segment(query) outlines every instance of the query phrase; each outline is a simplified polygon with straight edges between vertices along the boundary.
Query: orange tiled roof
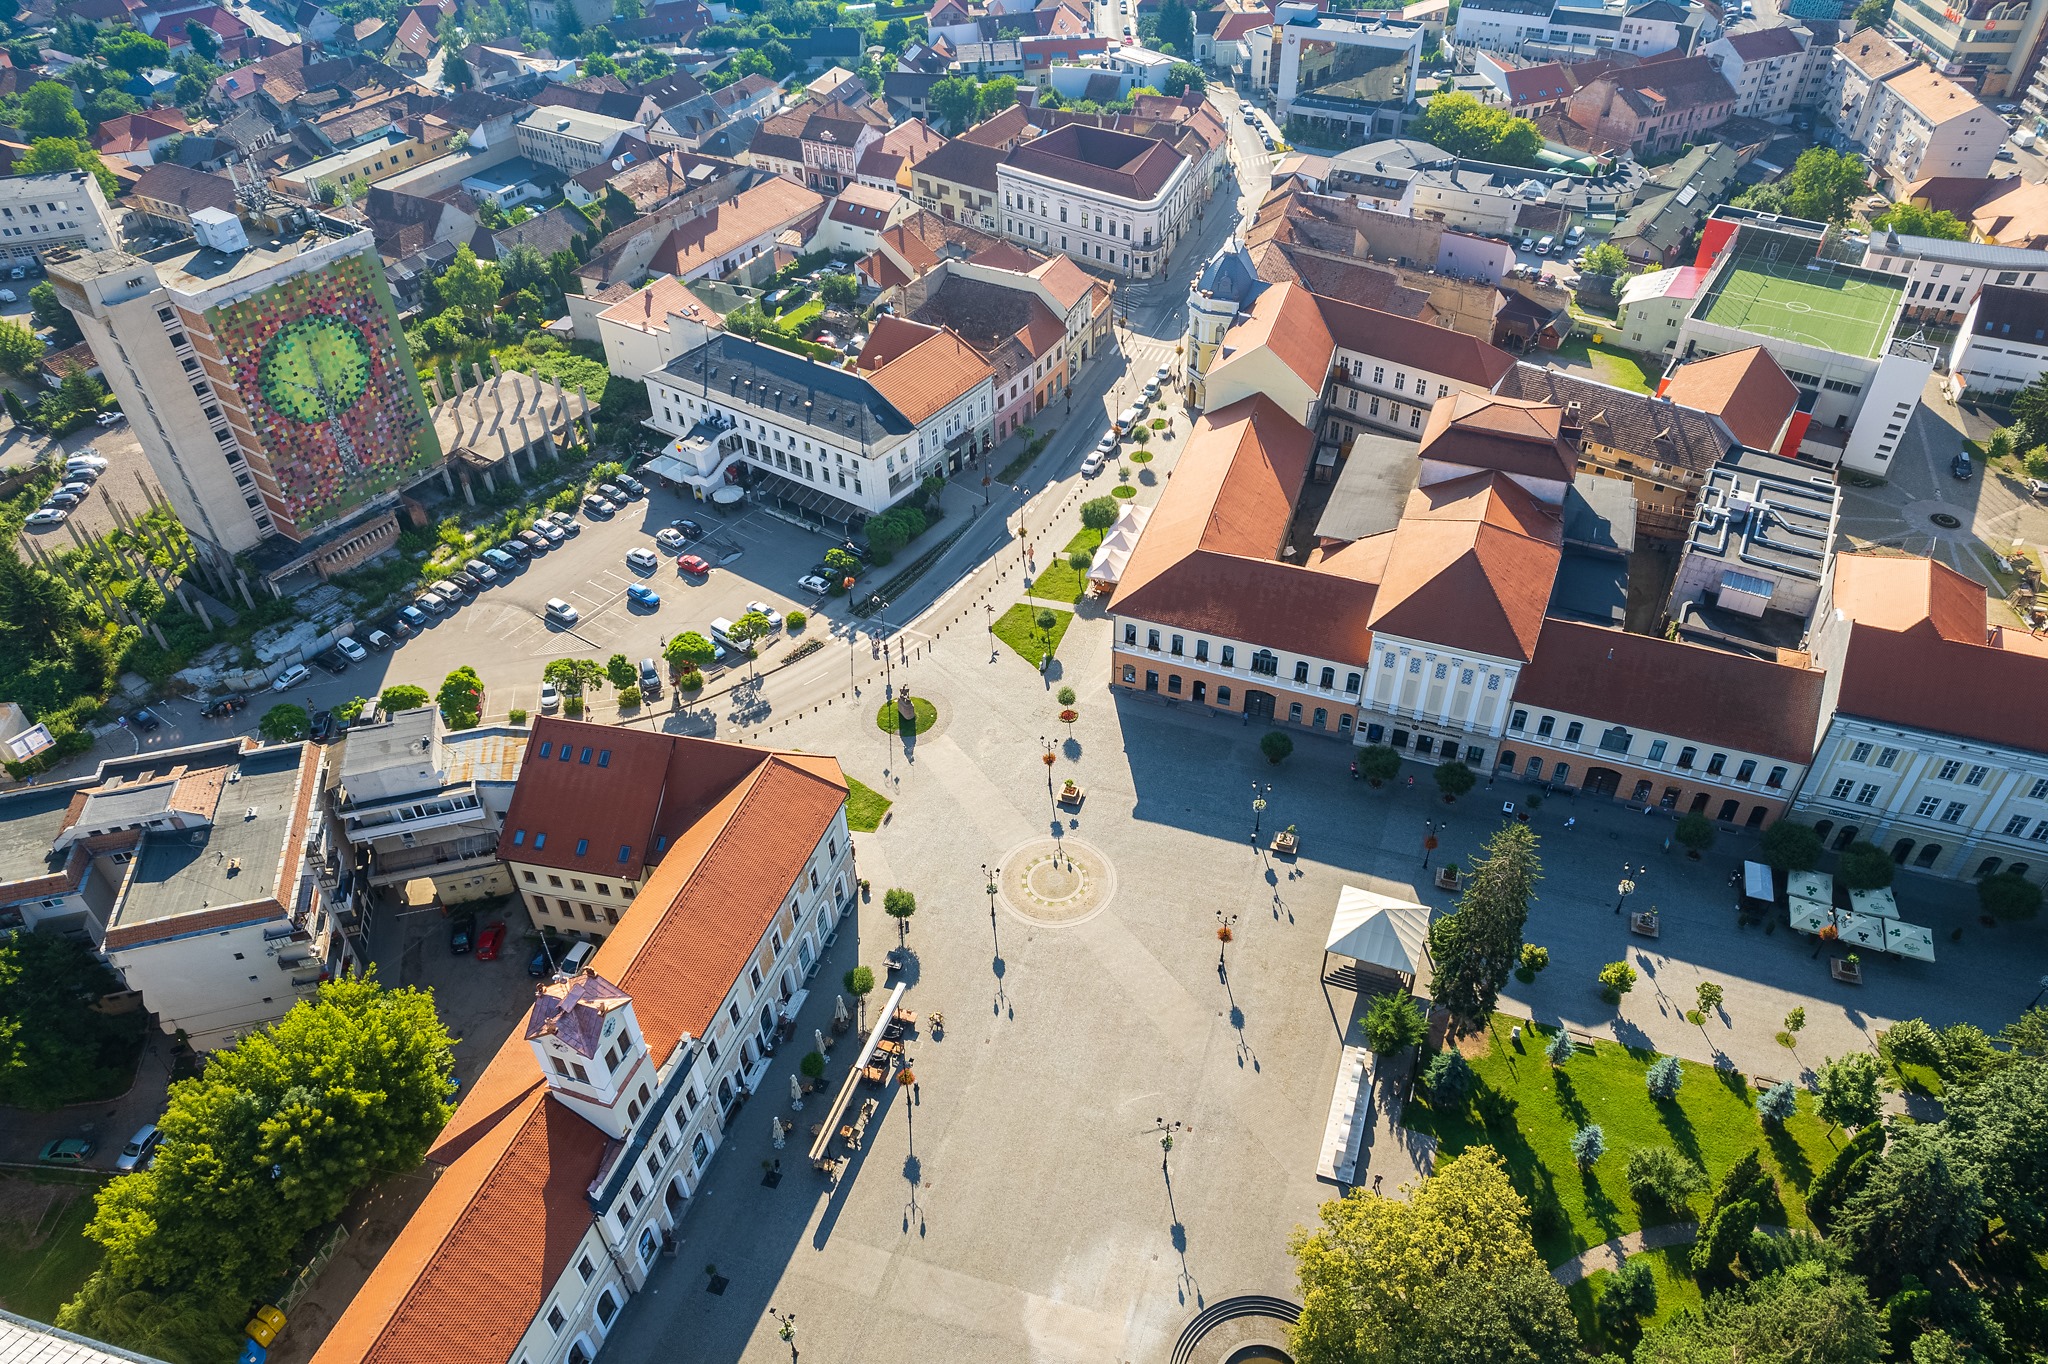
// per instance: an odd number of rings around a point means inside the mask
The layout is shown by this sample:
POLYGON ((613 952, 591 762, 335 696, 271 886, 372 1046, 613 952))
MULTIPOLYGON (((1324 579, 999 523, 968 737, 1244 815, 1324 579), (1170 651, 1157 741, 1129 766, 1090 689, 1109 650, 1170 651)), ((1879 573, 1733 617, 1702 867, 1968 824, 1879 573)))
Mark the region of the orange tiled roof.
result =
POLYGON ((1738 440, 1748 447, 1771 450, 1797 404, 1798 391, 1766 349, 1758 346, 1687 363, 1676 369, 1663 387, 1661 395, 1682 406, 1719 416, 1738 440))
POLYGON ((1412 490, 1393 542, 1371 621, 1373 629, 1527 662, 1533 655, 1561 556, 1562 526, 1558 518, 1510 478, 1487 471, 1412 490))
POLYGON ((994 377, 986 360, 950 330, 939 329, 937 333, 867 375, 873 386, 913 423, 923 423, 980 381, 994 377))

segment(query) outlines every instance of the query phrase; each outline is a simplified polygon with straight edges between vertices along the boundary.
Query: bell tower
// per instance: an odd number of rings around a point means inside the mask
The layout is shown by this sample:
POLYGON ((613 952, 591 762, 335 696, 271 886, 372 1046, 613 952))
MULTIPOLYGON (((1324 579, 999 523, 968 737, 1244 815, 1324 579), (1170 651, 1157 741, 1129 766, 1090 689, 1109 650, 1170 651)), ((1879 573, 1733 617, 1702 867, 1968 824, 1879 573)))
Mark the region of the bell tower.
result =
POLYGON ((525 1032, 554 1098, 565 1104, 615 1139, 623 1139, 633 1123, 626 1101, 635 1084, 648 1078, 635 1073, 649 1067, 648 1053, 628 994, 587 968, 574 976, 559 976, 538 989, 525 1032))

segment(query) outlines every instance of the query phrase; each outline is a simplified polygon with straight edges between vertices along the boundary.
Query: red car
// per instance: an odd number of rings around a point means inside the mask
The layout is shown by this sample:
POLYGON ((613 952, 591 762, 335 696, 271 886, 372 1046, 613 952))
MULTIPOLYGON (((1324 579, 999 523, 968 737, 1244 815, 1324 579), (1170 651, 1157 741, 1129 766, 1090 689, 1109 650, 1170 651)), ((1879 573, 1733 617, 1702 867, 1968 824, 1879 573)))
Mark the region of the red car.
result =
POLYGON ((494 960, 498 956, 506 936, 506 924, 497 922, 483 929, 478 938, 475 950, 476 959, 482 961, 494 960))
POLYGON ((696 554, 684 554, 677 559, 678 569, 683 573, 695 576, 707 576, 711 567, 706 560, 696 554))

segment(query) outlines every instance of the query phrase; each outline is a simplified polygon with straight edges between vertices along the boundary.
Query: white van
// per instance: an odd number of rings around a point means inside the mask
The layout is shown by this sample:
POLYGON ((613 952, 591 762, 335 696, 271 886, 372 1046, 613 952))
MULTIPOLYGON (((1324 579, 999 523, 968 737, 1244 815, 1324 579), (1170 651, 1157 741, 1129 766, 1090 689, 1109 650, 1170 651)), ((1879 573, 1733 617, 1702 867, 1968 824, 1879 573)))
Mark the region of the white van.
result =
POLYGON ((728 618, 715 618, 710 622, 709 627, 712 642, 729 649, 739 649, 731 638, 729 633, 734 623, 728 618))
POLYGON ((562 956, 558 970, 566 975, 574 975, 586 967, 595 950, 595 944, 588 941, 578 941, 562 956))

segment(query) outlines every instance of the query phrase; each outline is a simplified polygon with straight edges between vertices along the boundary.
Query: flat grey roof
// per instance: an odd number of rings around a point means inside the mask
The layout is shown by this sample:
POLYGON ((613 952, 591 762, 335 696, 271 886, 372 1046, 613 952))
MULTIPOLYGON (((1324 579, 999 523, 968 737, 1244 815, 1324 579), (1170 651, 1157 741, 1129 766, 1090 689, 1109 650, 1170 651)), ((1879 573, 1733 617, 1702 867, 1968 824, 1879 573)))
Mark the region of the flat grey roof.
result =
POLYGON ((1763 452, 1744 450, 1718 464, 1709 474, 1684 553, 1688 558, 1697 556, 1725 561, 1732 570, 1756 572, 1761 569, 1817 581, 1825 566, 1834 526, 1839 491, 1820 468, 1763 452))
POLYGON ((1363 431, 1354 440, 1345 464, 1335 482, 1313 532, 1318 539, 1352 541, 1395 529, 1419 473, 1419 446, 1413 442, 1363 431))
POLYGON ((0 885, 48 875, 62 867, 63 859, 52 856, 52 844, 67 823, 65 817, 76 788, 68 786, 38 789, 33 787, 0 800, 0 885))
POLYGON ((108 928, 148 922, 270 898, 288 903, 289 889, 277 885, 279 864, 292 824, 301 755, 299 744, 248 754, 241 763, 239 782, 223 788, 211 829, 145 836, 126 891, 109 918, 108 928))

